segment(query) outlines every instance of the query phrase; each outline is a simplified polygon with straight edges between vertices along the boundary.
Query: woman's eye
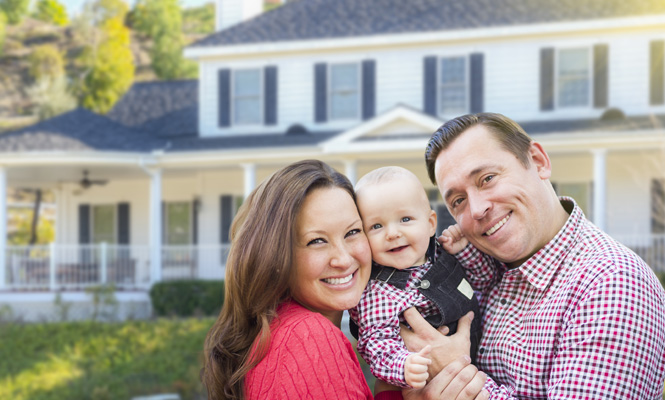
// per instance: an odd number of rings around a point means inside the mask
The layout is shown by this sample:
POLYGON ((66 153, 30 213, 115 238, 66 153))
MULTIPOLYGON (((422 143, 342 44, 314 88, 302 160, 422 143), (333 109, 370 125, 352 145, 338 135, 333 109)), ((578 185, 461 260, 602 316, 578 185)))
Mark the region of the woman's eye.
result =
POLYGON ((346 233, 345 238, 347 238, 351 236, 355 235, 361 232, 361 229, 353 229, 350 231, 346 233))
POLYGON ((403 217, 401 220, 401 222, 407 222, 411 221, 411 217, 403 217))
POLYGON ((375 224, 370 227, 371 230, 379 229, 383 226, 380 224, 375 224))
POLYGON ((312 240, 307 243, 307 246, 315 244, 325 243, 325 241, 321 238, 317 238, 312 240))

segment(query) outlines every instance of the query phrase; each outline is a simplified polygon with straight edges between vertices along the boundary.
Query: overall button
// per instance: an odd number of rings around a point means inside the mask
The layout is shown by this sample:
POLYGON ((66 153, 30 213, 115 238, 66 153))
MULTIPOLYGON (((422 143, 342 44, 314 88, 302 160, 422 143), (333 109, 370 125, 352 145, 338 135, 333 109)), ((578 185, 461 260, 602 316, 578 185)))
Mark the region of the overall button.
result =
POLYGON ((426 289, 428 289, 430 286, 430 282, 427 280, 422 280, 420 283, 420 284, 419 288, 426 289))

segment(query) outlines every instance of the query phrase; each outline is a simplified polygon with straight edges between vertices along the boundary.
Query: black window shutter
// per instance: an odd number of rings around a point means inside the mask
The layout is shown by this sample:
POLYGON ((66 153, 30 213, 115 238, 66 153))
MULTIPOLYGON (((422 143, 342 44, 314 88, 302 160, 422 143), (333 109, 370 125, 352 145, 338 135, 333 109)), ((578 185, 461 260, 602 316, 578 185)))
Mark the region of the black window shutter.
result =
POLYGON ((91 209, 89 204, 79 204, 78 210, 79 224, 79 244, 87 244, 91 243, 90 226, 90 213, 91 209))
POLYGON ((608 106, 608 94, 609 74, 608 67, 609 69, 608 57, 609 47, 605 44, 594 45, 593 52, 594 56, 593 61, 594 65, 593 90, 594 108, 604 108, 608 106))
POLYGON ((118 204, 117 208, 118 212, 117 221, 118 219, 118 230, 117 234, 118 236, 117 240, 118 244, 122 245, 126 245, 130 244, 130 204, 125 202, 118 204))
POLYGON ((219 119, 219 127, 230 127, 230 103, 231 99, 230 88, 230 69, 220 69, 218 72, 218 85, 219 93, 218 91, 219 119))
POLYGON ((375 76, 376 62, 373 60, 364 60, 362 63, 362 119, 365 120, 369 119, 375 116, 376 110, 376 80, 375 76))
POLYGON ((325 63, 318 63, 314 65, 314 88, 315 118, 315 122, 321 123, 327 121, 327 64, 325 63))
POLYGON ((428 56, 424 58, 423 89, 423 109, 425 113, 435 116, 437 116, 437 84, 436 80, 437 56, 428 56))
POLYGON ((660 105, 665 103, 665 41, 661 40, 656 40, 651 42, 650 47, 650 105, 660 105))
POLYGON ((222 195, 220 198, 220 240, 221 244, 228 244, 230 241, 230 229, 232 221, 233 211, 233 196, 229 195, 222 195))
POLYGON ((665 233, 665 180, 659 179, 652 179, 651 184, 651 233, 656 234, 660 234, 665 233))
POLYGON ((542 48, 540 54, 540 109, 545 111, 554 109, 554 48, 542 48))
POLYGON ((277 66, 267 66, 264 70, 264 96, 265 94, 264 103, 265 108, 264 111, 264 121, 265 125, 275 125, 277 122, 277 66))
POLYGON ((484 55, 481 53, 475 53, 470 56, 470 100, 470 113, 478 113, 483 112, 484 108, 484 55))

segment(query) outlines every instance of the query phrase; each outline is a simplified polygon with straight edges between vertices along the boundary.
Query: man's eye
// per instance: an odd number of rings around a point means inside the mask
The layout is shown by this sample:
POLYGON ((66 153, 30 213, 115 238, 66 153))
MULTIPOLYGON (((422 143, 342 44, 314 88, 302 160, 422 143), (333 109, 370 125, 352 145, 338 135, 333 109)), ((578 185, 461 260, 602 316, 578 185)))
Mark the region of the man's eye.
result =
POLYGON ((483 180, 484 183, 486 183, 492 180, 495 176, 493 175, 490 175, 486 176, 483 180))
POLYGON ((307 246, 315 244, 325 243, 325 241, 321 238, 317 238, 312 240, 307 243, 307 246))
POLYGON ((361 232, 361 229, 351 229, 345 236, 345 238, 347 238, 351 236, 355 235, 361 232))
POLYGON ((462 198, 458 198, 452 201, 454 202, 451 203, 453 207, 454 208, 458 206, 462 203, 464 199, 462 198))
POLYGON ((407 222, 411 221, 411 217, 403 217, 401 220, 401 222, 407 222))

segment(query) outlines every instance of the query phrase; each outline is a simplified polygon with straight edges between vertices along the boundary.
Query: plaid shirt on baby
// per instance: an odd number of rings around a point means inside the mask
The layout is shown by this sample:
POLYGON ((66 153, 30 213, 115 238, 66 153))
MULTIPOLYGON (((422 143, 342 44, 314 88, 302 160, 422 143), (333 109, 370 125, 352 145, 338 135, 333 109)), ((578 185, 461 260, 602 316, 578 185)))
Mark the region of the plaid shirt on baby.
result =
POLYGON ((378 378, 396 386, 407 387, 404 376, 405 361, 409 353, 399 334, 399 324, 407 322, 403 319, 402 312, 410 307, 415 306, 424 317, 438 313, 436 305, 419 292, 417 288, 424 275, 428 272, 432 265, 431 261, 427 261, 424 265, 407 268, 411 273, 404 291, 382 281, 370 280, 357 306, 349 311, 350 316, 357 324, 359 328, 359 340, 357 346, 358 351, 369 365, 373 374, 378 378))
POLYGON ((561 198, 562 204, 570 214, 568 221, 557 235, 544 247, 519 267, 512 269, 469 246, 456 255, 465 267, 472 286, 481 292, 480 301, 483 334, 477 358, 478 368, 490 376, 485 386, 491 393, 491 399, 661 399, 665 374, 665 292, 648 265, 631 251, 608 236, 588 221, 572 199, 561 198))

